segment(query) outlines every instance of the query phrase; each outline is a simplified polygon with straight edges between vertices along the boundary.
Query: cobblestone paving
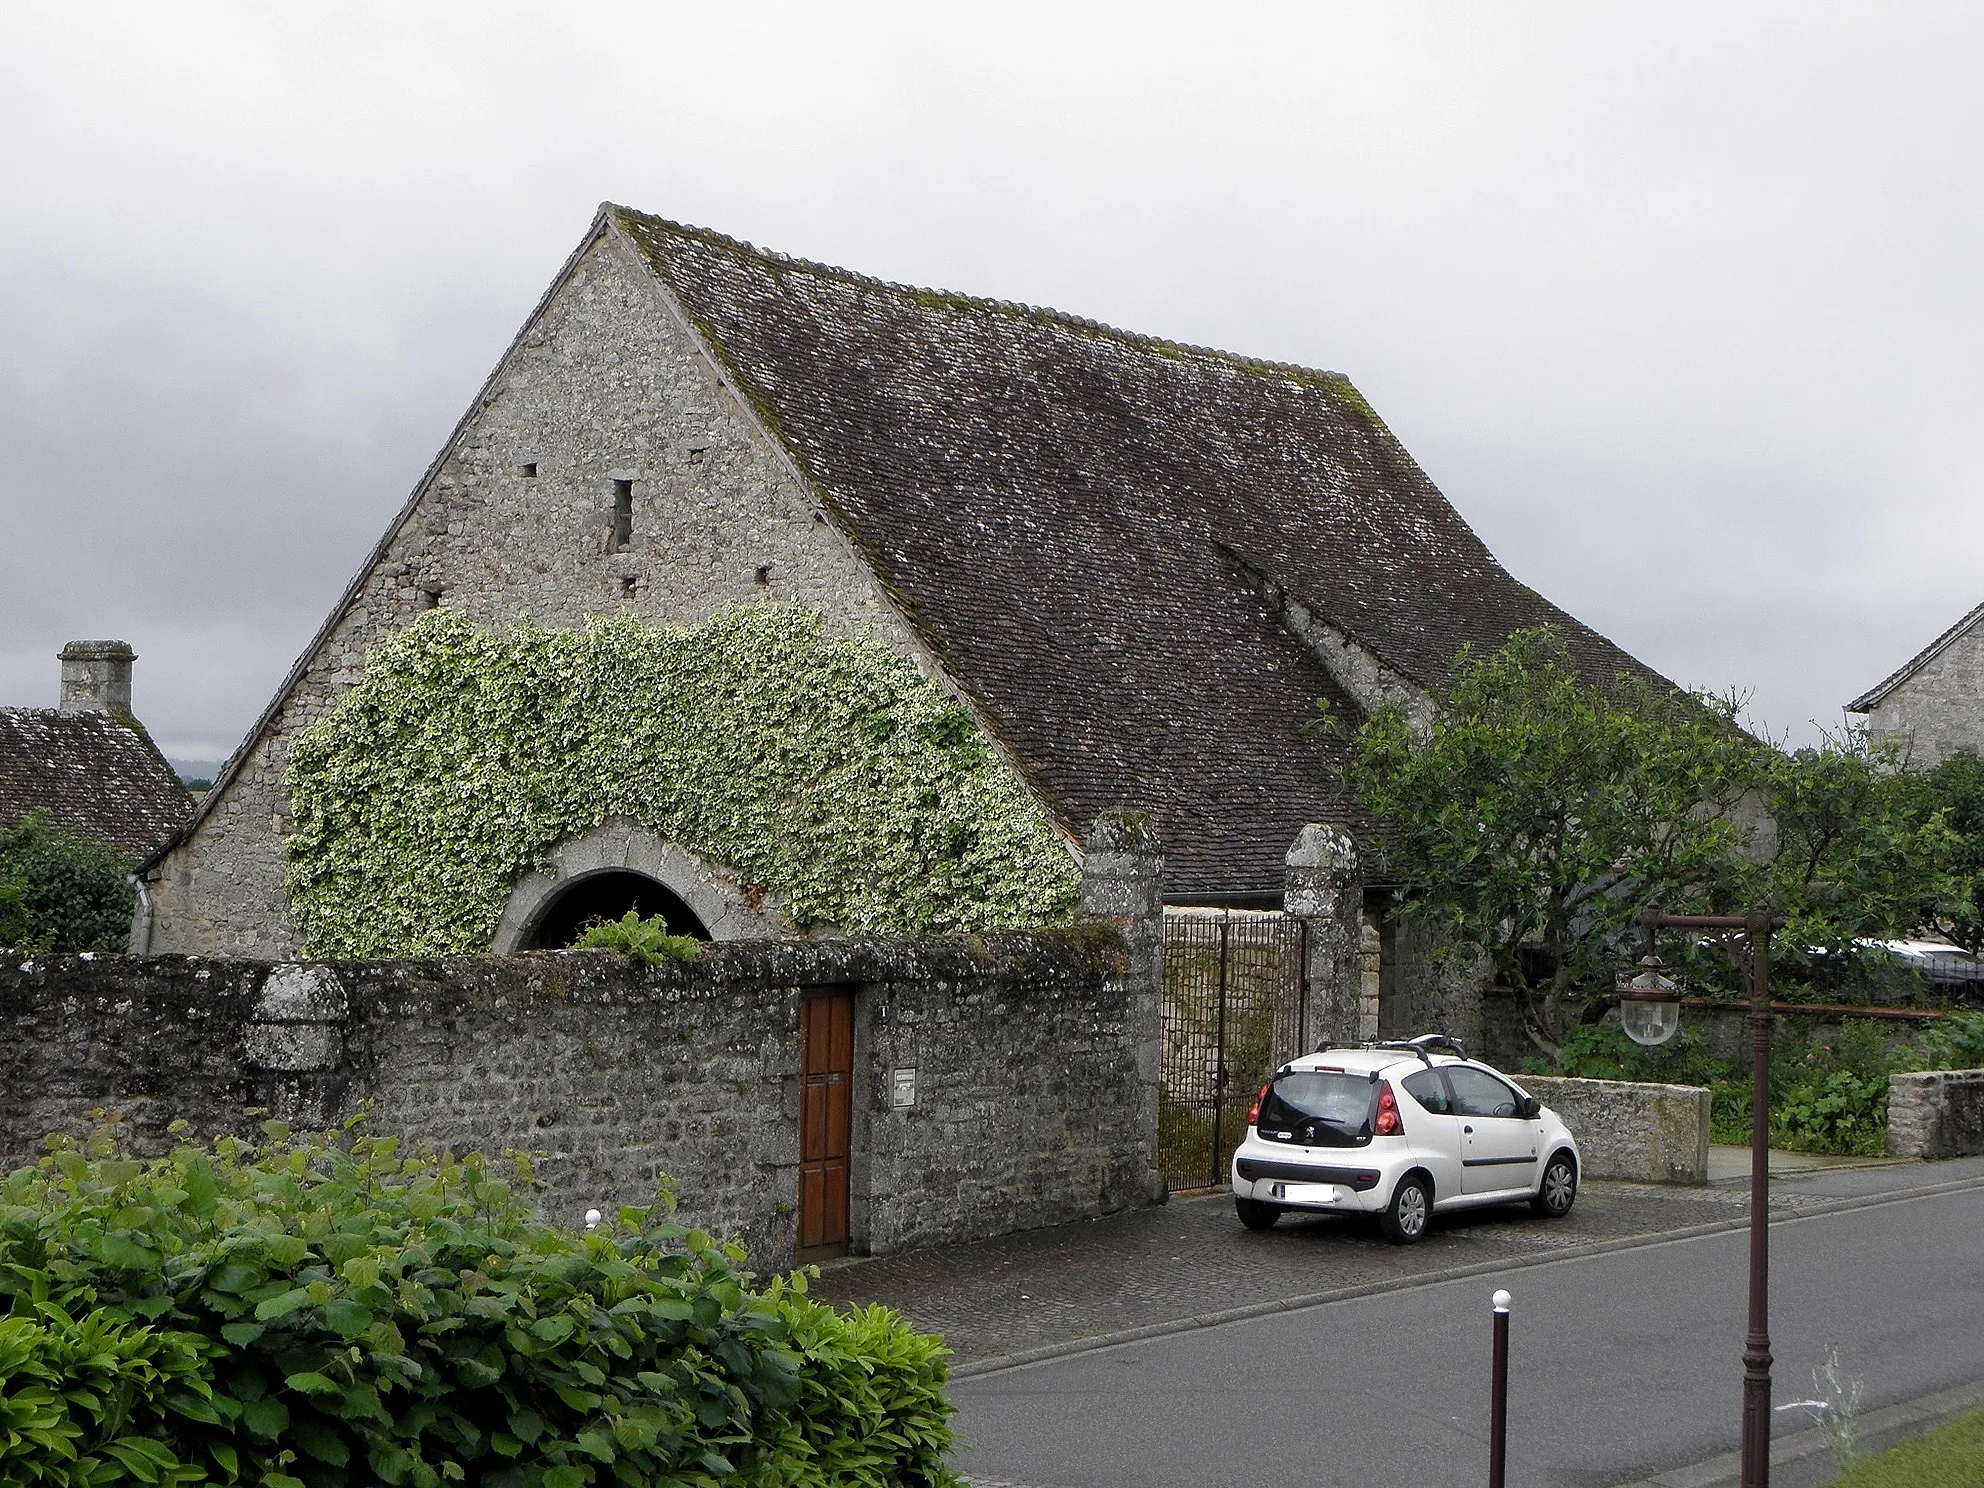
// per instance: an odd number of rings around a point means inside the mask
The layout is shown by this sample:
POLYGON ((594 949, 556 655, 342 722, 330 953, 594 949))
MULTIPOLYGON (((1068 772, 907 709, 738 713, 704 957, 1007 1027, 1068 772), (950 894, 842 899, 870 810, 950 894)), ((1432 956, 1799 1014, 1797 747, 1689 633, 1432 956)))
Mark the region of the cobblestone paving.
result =
MULTIPOLYGON (((903 1311, 918 1327, 943 1333, 960 1363, 1341 1288, 1408 1281, 1479 1263, 1526 1260, 1567 1248, 1739 1219, 1748 1211, 1739 1185, 1681 1189, 1593 1181, 1569 1217, 1552 1223, 1518 1206, 1439 1217, 1427 1239, 1411 1248, 1387 1245, 1368 1224, 1333 1216, 1286 1218, 1272 1231, 1255 1234, 1240 1227, 1227 1195, 1184 1198, 1154 1209, 1012 1235, 991 1241, 830 1266, 813 1288, 815 1295, 840 1304, 881 1302, 903 1311)), ((1806 1205, 1797 1194, 1780 1191, 1772 1207, 1791 1214, 1806 1205)))

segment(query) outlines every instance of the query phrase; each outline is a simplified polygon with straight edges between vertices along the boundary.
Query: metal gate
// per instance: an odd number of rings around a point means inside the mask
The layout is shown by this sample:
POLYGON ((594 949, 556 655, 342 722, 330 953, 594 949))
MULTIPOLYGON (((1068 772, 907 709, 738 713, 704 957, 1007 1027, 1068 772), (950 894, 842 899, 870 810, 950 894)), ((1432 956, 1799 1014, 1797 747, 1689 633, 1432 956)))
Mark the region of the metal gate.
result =
POLYGON ((1277 1066, 1308 1048, 1302 977, 1307 926, 1302 921, 1277 912, 1167 910, 1164 923, 1164 1039, 1159 1117, 1159 1161, 1172 1191, 1223 1186, 1232 1154, 1244 1134, 1247 1110, 1259 1088, 1277 1066))

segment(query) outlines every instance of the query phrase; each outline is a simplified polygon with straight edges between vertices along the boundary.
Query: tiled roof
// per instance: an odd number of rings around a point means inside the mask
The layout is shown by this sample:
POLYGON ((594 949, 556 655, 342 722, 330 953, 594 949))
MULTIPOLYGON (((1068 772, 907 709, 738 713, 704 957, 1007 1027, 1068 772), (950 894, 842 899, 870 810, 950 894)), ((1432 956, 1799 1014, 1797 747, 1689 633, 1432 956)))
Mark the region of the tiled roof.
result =
POLYGON ((53 709, 0 708, 0 826, 15 824, 33 811, 46 809, 51 825, 63 832, 94 839, 135 860, 170 836, 191 815, 193 800, 144 730, 107 712, 64 712, 53 709))
POLYGON ((1950 645, 1984 619, 1984 604, 1979 604, 1906 663, 1873 688, 1847 704, 1844 711, 1864 714, 1879 706, 1899 686, 1912 677, 1950 645))
POLYGON ((1423 688, 1438 687, 1462 643, 1494 647, 1514 629, 1550 622, 1594 681, 1645 667, 1508 575, 1344 377, 1164 342, 1046 310, 890 285, 623 209, 610 209, 927 639, 1070 826, 1082 829, 1099 809, 1122 803, 1152 809, 1164 841, 1169 892, 1278 890, 1286 848, 1307 821, 1364 826, 1334 777, 1343 745, 1305 729, 1319 697, 1356 717, 1355 707, 1243 575, 1249 567, 1423 688))

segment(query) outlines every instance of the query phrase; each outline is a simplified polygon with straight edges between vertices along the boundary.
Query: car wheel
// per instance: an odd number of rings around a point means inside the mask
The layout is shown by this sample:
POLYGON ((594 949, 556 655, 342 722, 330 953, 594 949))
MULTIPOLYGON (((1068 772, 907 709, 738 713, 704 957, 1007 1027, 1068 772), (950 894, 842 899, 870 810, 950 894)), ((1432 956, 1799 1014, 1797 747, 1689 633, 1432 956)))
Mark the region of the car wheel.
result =
POLYGON ((1254 1231, 1264 1231, 1273 1227, 1281 1216, 1282 1208, 1274 1204, 1243 1198, 1235 1198, 1236 1211, 1241 1222, 1247 1229, 1254 1231))
POLYGON ((1380 1217, 1380 1229, 1385 1238, 1395 1244, 1404 1245, 1415 1243, 1424 1237, 1430 1218, 1432 1199, 1430 1190, 1424 1179, 1416 1176, 1407 1176, 1398 1184, 1389 1203, 1380 1217))
POLYGON ((1577 1179, 1575 1163, 1568 1153, 1560 1152, 1552 1156, 1545 1168, 1536 1194, 1531 1201, 1532 1209, 1540 1215, 1559 1220, 1569 1213, 1575 1201, 1577 1190, 1577 1179))

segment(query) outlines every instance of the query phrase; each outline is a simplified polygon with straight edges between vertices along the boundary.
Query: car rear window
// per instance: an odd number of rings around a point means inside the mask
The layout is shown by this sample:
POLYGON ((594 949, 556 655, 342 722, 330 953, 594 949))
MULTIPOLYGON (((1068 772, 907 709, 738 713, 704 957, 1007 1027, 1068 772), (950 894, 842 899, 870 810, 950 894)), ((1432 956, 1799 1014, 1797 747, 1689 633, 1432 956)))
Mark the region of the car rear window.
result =
POLYGON ((1374 1088, 1369 1076, 1336 1071, 1291 1071, 1275 1078, 1257 1119, 1259 1130, 1290 1133, 1294 1140, 1333 1146, 1367 1133, 1374 1088))

